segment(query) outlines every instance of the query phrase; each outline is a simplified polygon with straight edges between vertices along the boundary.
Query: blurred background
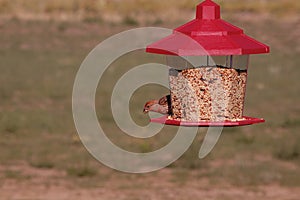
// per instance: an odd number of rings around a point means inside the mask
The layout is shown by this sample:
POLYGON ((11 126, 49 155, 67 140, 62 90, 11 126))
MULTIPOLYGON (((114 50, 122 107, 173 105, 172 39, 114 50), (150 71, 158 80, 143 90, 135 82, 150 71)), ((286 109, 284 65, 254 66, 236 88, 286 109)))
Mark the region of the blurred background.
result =
MULTIPOLYGON (((194 18, 196 5, 202 1, 190 0, 149 1, 143 0, 63 0, 0 0, 0 190, 0 199, 129 199, 257 199, 300 199, 300 85, 298 81, 300 73, 300 1, 288 0, 215 0, 220 4, 223 19, 244 29, 245 33, 270 46, 271 54, 251 56, 245 108, 245 115, 266 118, 266 123, 259 125, 225 129, 217 145, 209 156, 202 160, 198 160, 198 153, 207 129, 201 129, 194 143, 180 159, 165 169, 152 173, 140 175, 125 174, 107 168, 94 159, 85 149, 77 135, 72 116, 72 90, 74 79, 82 61, 91 50, 102 41, 112 35, 128 29, 149 26, 175 28, 194 18)), ((116 144, 125 149, 137 152, 150 152, 167 144, 176 135, 176 127, 166 127, 155 137, 145 140, 134 139, 126 136, 115 124, 109 108, 111 91, 118 78, 132 67, 142 63, 162 60, 160 56, 147 55, 143 52, 135 52, 114 62, 107 71, 104 79, 100 81, 96 100, 97 114, 110 139, 116 144)), ((143 104, 151 98, 158 98, 167 93, 167 89, 152 85, 148 85, 141 88, 133 95, 130 110, 133 118, 138 124, 147 125, 149 118, 142 113, 143 104)))

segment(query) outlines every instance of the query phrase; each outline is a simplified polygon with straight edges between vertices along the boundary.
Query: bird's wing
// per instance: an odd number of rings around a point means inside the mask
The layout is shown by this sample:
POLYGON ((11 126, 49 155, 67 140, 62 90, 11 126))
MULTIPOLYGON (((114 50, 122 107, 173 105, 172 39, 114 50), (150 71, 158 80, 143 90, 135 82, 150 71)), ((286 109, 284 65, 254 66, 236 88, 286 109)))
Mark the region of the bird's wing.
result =
POLYGON ((159 105, 167 105, 168 101, 167 97, 165 95, 164 97, 160 98, 158 102, 159 105))
POLYGON ((170 95, 167 95, 159 99, 158 104, 161 105, 170 105, 171 103, 171 99, 170 95))
POLYGON ((165 96, 159 99, 158 104, 162 106, 167 107, 167 114, 171 115, 172 113, 171 98, 171 97, 172 96, 169 95, 165 96))

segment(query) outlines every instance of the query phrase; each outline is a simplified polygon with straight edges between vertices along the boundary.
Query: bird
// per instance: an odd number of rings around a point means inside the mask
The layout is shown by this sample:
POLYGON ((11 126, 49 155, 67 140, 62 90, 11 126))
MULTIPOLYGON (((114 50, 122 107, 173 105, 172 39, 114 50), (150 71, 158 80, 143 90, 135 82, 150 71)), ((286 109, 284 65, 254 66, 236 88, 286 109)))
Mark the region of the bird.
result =
POLYGON ((150 112, 156 112, 165 115, 170 115, 172 114, 171 101, 171 97, 170 95, 166 95, 158 100, 151 100, 146 103, 143 110, 144 114, 146 114, 150 112))

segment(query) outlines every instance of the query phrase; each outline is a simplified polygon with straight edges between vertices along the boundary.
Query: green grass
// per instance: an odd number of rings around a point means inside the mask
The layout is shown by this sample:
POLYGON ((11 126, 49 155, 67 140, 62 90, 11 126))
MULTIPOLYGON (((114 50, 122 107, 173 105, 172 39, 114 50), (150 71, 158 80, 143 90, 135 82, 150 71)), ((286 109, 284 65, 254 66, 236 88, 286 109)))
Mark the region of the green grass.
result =
POLYGON ((81 178, 84 177, 91 177, 97 175, 97 171, 94 169, 86 167, 82 167, 84 168, 71 168, 67 169, 67 173, 69 176, 73 176, 81 178))
POLYGON ((50 169, 54 168, 54 164, 50 161, 46 160, 38 160, 40 161, 32 162, 31 161, 30 165, 35 168, 46 169, 50 169))
POLYGON ((285 137, 280 140, 277 141, 276 146, 277 147, 273 152, 273 156, 281 160, 292 161, 300 161, 300 140, 299 135, 294 133, 295 134, 290 133, 290 134, 285 135, 285 137))
POLYGON ((8 179, 12 179, 19 180, 30 179, 31 177, 27 175, 23 175, 21 171, 15 170, 5 170, 4 173, 4 178, 8 179))
MULTIPOLYGON (((40 169, 51 169, 65 172, 71 180, 78 179, 78 185, 82 181, 96 187, 108 179, 112 173, 118 177, 122 175, 108 170, 93 159, 78 140, 72 117, 71 102, 72 88, 76 73, 82 61, 91 49, 108 36, 130 28, 133 24, 119 24, 70 22, 9 20, 1 24, 0 51, 0 102, 0 165, 13 166, 20 161, 26 162, 32 167, 40 169)), ((226 128, 213 152, 204 160, 198 160, 198 153, 206 129, 201 130, 194 143, 183 156, 168 168, 172 170, 173 182, 186 185, 189 179, 205 177, 217 184, 220 179, 236 185, 246 185, 279 184, 287 186, 299 186, 300 175, 299 170, 300 138, 299 113, 300 87, 298 83, 300 71, 299 42, 296 22, 282 23, 272 19, 258 21, 231 19, 233 23, 244 28, 245 32, 270 45, 272 50, 270 55, 252 56, 250 69, 246 102, 246 114, 250 116, 265 117, 267 121, 265 124, 236 128, 226 128), (190 171, 198 173, 198 177, 191 176, 190 171), (220 161, 220 165, 214 164, 220 161)), ((161 148, 173 138, 177 128, 167 127, 159 134, 147 140, 135 139, 125 135, 115 124, 111 115, 109 98, 114 84, 119 77, 133 66, 150 61, 164 59, 136 52, 113 63, 101 81, 97 93, 96 105, 99 119, 111 140, 122 148, 136 152, 148 152, 161 148)), ((133 118, 139 125, 147 125, 149 118, 141 113, 142 105, 150 98, 158 98, 168 91, 158 86, 149 85, 141 88, 132 96, 130 110, 133 118)), ((6 178, 23 177, 19 172, 9 171, 3 173, 6 178)), ((125 179, 134 179, 134 175, 126 175, 125 179)))

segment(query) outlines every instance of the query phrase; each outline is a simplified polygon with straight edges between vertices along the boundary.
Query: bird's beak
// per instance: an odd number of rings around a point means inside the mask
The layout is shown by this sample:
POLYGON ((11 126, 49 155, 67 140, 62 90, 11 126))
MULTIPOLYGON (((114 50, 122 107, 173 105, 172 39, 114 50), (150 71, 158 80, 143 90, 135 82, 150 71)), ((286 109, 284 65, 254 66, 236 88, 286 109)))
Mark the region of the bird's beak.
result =
POLYGON ((149 111, 150 110, 144 109, 143 112, 145 114, 147 114, 149 111))

